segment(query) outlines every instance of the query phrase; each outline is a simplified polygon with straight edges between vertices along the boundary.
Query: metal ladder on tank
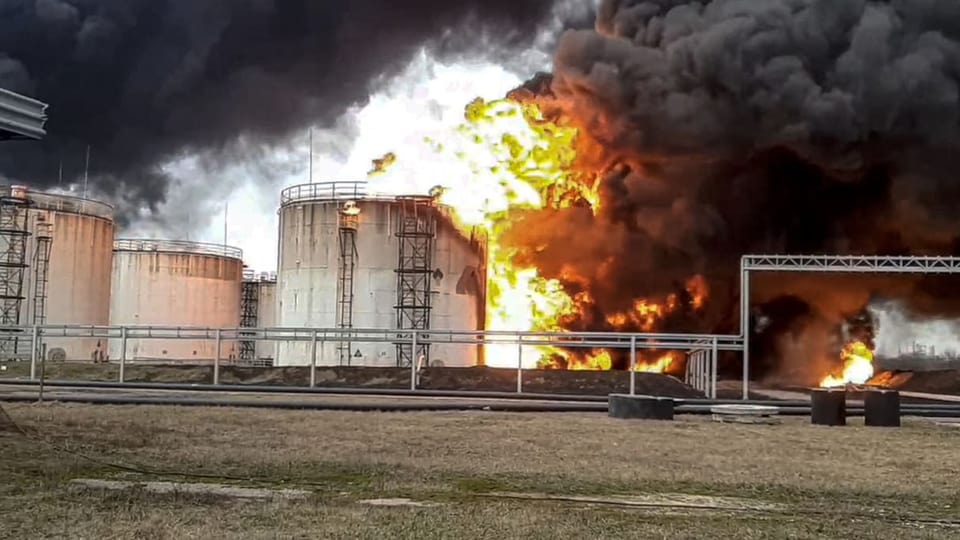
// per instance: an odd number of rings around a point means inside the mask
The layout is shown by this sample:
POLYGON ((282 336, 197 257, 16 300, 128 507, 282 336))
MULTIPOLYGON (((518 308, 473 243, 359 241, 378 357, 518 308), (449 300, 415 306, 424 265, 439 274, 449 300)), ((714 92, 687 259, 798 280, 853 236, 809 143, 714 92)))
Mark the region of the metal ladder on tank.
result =
MULTIPOLYGON (((243 280, 242 286, 241 305, 241 313, 240 328, 256 328, 258 323, 260 283, 252 279, 243 280)), ((239 358, 241 362, 253 363, 256 359, 256 342, 250 339, 245 339, 240 341, 239 358)), ((241 332, 240 335, 244 337, 249 337, 250 333, 241 332)))
MULTIPOLYGON (((434 242, 436 231, 436 216, 432 197, 397 197, 400 204, 398 235, 397 299, 397 330, 429 330, 430 324, 432 303, 431 288, 434 242)), ((428 343, 418 343, 415 352, 411 343, 397 342, 397 362, 399 367, 408 367, 412 365, 429 365, 429 356, 430 348, 428 343)))
MULTIPOLYGON (((27 239, 30 235, 27 224, 29 201, 11 190, 11 194, 0 197, 0 327, 19 326, 23 295, 23 283, 27 267, 26 261, 27 239)), ((17 331, 0 334, 0 359, 18 359, 22 356, 19 347, 20 341, 17 331)))
MULTIPOLYGON (((48 296, 49 272, 49 264, 52 241, 52 224, 46 220, 44 214, 38 212, 36 222, 36 241, 33 259, 34 269, 33 319, 32 324, 37 326, 46 324, 47 318, 46 304, 48 296)), ((39 339, 35 345, 40 358, 45 357, 45 345, 39 339)))
MULTIPOLYGON (((356 244, 356 237, 359 219, 358 214, 353 213, 352 207, 346 205, 339 214, 339 261, 338 284, 337 327, 345 329, 352 328, 355 272, 358 259, 358 252, 356 244)), ((352 343, 348 341, 338 341, 337 350, 340 365, 351 365, 352 343)))

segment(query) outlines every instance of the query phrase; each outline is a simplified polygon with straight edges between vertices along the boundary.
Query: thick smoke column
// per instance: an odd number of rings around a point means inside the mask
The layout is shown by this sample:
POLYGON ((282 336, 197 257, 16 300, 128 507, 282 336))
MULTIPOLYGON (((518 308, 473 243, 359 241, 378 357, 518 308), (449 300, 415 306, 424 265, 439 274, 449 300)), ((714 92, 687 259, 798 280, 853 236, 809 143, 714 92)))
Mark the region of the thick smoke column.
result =
POLYGON ((308 124, 333 119, 346 107, 368 97, 372 82, 397 72, 420 46, 429 46, 446 56, 480 48, 493 58, 530 43, 552 8, 553 0, 508 1, 278 0, 6 0, 0 3, 0 85, 51 103, 48 139, 42 143, 5 147, 0 157, 0 176, 39 187, 56 184, 60 159, 69 180, 82 172, 86 144, 93 146, 91 177, 99 189, 139 204, 154 204, 163 199, 168 180, 160 165, 191 152, 224 149, 240 137, 253 142, 271 143, 308 124))
MULTIPOLYGON (((736 331, 737 265, 743 253, 958 254, 960 187, 955 166, 960 137, 960 2, 923 0, 774 0, 762 1, 607 0, 602 3, 594 31, 567 31, 560 39, 552 78, 537 77, 515 95, 536 100, 549 115, 580 127, 579 167, 603 174, 601 213, 595 217, 585 208, 524 215, 510 235, 513 245, 536 247, 523 252, 549 277, 564 278, 564 265, 585 280, 604 314, 627 309, 633 299, 674 293, 686 278, 700 272, 707 277, 714 295, 699 330, 736 331)), ((941 279, 792 276, 758 278, 754 298, 757 319, 781 336, 799 321, 837 324, 857 315, 876 292, 906 300, 911 308, 929 313, 960 313, 959 304, 941 279)), ((678 328, 667 322, 664 330, 690 330, 688 319, 678 328)), ((585 327, 603 327, 596 319, 579 321, 585 327)))

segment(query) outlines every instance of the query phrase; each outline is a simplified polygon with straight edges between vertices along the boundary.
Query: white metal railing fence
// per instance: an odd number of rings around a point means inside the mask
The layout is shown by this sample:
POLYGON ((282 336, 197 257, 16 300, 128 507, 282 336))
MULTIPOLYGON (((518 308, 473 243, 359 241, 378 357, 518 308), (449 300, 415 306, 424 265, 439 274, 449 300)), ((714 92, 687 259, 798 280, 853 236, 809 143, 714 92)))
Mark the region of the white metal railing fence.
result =
POLYGON ((177 253, 210 255, 238 259, 242 259, 242 249, 228 245, 188 241, 170 240, 135 239, 116 239, 113 246, 114 251, 151 252, 177 253))
POLYGON ((335 181, 296 185, 281 190, 281 206, 289 203, 303 201, 338 201, 343 200, 366 199, 369 195, 366 182, 348 181, 335 181))
MULTIPOLYGON (((119 362, 119 382, 124 382, 128 340, 209 340, 217 342, 213 367, 213 384, 219 384, 219 372, 223 359, 221 353, 223 343, 241 341, 310 342, 310 387, 316 386, 317 351, 320 344, 341 342, 408 344, 416 351, 419 344, 517 345, 520 355, 517 367, 517 393, 523 393, 522 351, 525 346, 547 346, 590 349, 630 350, 630 394, 636 393, 636 370, 639 350, 681 351, 688 353, 686 380, 712 398, 716 396, 717 358, 720 351, 743 351, 743 338, 732 335, 584 332, 563 333, 491 331, 364 329, 354 328, 221 328, 165 326, 36 325, 0 327, 0 340, 10 339, 27 340, 30 344, 31 379, 35 379, 37 365, 46 359, 38 358, 39 346, 45 338, 95 338, 120 340, 120 358, 111 361, 119 362)), ((421 362, 411 362, 410 389, 416 389, 421 362)))
POLYGON ((696 350, 688 353, 685 368, 685 382, 694 388, 703 392, 709 399, 715 399, 717 394, 717 353, 711 348, 709 349, 696 350))

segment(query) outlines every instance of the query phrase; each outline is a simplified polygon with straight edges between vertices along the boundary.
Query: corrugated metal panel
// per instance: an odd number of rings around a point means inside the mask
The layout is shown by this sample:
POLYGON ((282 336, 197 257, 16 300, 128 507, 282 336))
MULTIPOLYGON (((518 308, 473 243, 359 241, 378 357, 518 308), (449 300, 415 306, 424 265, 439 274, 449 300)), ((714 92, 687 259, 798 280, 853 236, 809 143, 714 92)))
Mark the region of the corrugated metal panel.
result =
POLYGON ((44 128, 47 118, 46 111, 48 105, 41 102, 4 89, 0 89, 0 139, 41 139, 47 134, 44 128))

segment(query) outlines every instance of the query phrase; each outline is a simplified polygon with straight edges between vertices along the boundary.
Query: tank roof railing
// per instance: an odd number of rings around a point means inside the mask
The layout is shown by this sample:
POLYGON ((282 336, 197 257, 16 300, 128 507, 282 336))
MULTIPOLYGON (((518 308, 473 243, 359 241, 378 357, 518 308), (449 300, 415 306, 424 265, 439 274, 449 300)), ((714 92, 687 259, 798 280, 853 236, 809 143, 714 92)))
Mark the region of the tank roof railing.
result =
POLYGON ((259 272, 253 269, 245 268, 242 275, 245 282, 270 283, 276 283, 277 279, 277 272, 273 271, 268 272, 264 271, 259 272))
MULTIPOLYGON (((37 191, 27 188, 22 188, 26 194, 26 199, 33 208, 67 213, 71 213, 91 216, 109 220, 114 220, 115 210, 113 206, 101 201, 70 195, 37 191)), ((0 185, 0 195, 9 196, 14 193, 14 189, 22 186, 0 185)))
POLYGON ((346 201, 350 200, 367 201, 373 200, 391 202, 407 197, 431 199, 430 195, 393 195, 369 192, 367 181, 332 181, 291 186, 281 191, 281 207, 290 203, 315 201, 319 202, 332 201, 346 201))
POLYGON ((243 253, 241 248, 221 244, 205 243, 189 241, 141 239, 118 239, 114 241, 113 251, 150 252, 181 253, 186 254, 209 255, 242 260, 243 253))

